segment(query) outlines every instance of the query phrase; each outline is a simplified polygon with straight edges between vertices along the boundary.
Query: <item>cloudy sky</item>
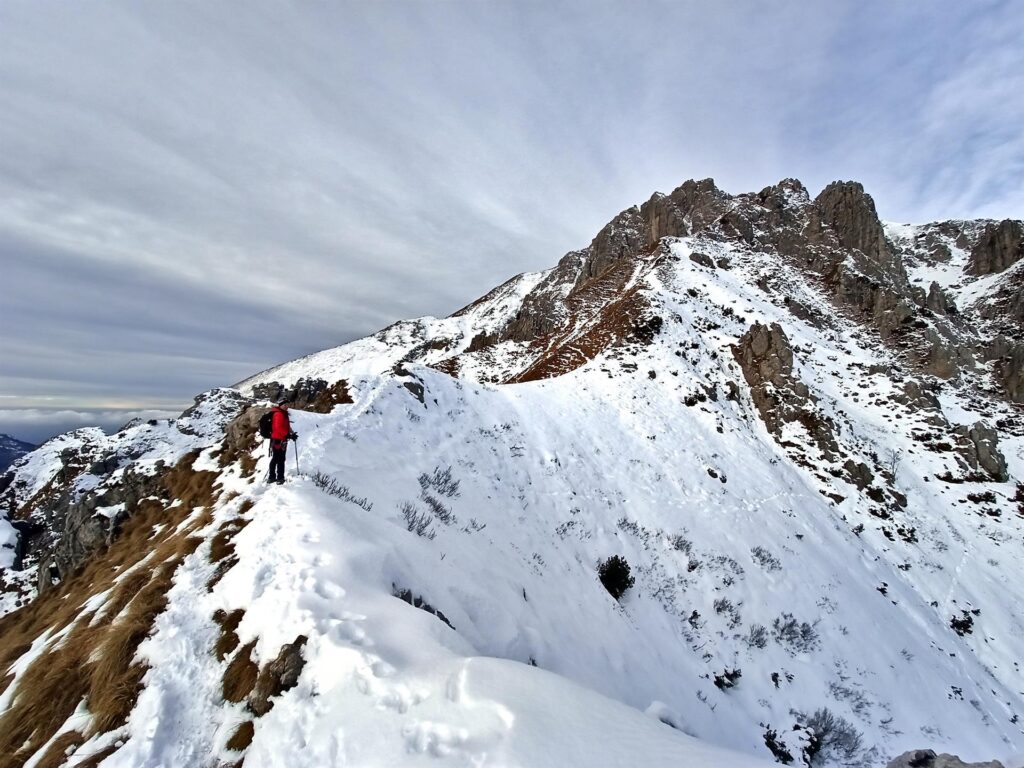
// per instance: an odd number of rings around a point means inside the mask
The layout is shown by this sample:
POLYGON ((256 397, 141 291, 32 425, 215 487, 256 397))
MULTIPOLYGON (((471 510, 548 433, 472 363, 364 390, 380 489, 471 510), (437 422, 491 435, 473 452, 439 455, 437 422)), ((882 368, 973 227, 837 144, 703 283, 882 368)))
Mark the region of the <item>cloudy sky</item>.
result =
POLYGON ((88 422, 113 427, 136 412, 180 411, 199 390, 233 382, 275 363, 365 335, 401 317, 448 314, 516 272, 548 268, 567 250, 583 246, 615 212, 690 178, 712 177, 729 192, 756 190, 787 176, 800 177, 813 193, 833 179, 858 179, 871 191, 883 218, 913 222, 954 217, 1020 217, 1024 208, 1024 2, 757 2, 322 1, 174 2, 3 0, 0 11, 0 430, 33 441, 88 422))

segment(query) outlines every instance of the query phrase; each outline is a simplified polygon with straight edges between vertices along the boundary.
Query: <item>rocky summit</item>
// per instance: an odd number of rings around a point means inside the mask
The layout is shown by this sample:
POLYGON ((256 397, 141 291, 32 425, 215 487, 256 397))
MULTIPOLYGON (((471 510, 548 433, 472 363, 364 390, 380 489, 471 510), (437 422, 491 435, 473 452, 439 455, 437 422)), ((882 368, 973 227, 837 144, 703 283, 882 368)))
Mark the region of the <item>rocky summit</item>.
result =
POLYGON ((178 419, 131 423, 114 435, 90 428, 62 435, 16 460, 0 485, 0 766, 582 765, 835 766, 1006 764, 1024 752, 1024 620, 1019 595, 1024 566, 1024 228, 1020 220, 885 223, 860 183, 835 181, 814 197, 793 178, 753 193, 729 194, 705 178, 625 210, 548 272, 518 275, 450 316, 399 321, 371 337, 305 357, 203 394, 178 419), (265 484, 269 458, 257 424, 272 402, 289 400, 299 438, 284 486, 265 484))

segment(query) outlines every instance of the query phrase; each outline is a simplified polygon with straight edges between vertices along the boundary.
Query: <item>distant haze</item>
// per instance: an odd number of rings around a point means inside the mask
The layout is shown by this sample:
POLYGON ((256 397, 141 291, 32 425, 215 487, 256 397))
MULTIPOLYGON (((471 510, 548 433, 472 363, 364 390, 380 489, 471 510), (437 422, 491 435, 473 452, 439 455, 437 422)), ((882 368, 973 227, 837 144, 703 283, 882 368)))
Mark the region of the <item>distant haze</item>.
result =
POLYGON ((450 313, 516 272, 548 268, 568 249, 581 247, 618 211, 691 178, 713 177, 728 192, 753 191, 793 175, 815 192, 834 178, 861 180, 886 219, 922 221, 953 217, 1020 217, 1024 202, 1024 6, 1018 2, 600 2, 218 2, 135 3, 8 0, 0 5, 0 317, 0 431, 34 442, 82 423, 114 427, 136 414, 179 412, 199 390, 231 383, 275 363, 362 336, 402 317, 450 313))

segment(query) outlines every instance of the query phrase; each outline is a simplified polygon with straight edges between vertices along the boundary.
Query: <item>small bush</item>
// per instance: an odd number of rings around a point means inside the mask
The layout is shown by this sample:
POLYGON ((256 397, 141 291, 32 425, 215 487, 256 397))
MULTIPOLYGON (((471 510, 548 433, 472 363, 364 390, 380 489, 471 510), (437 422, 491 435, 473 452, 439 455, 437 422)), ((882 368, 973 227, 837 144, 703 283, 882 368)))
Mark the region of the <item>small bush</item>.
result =
POLYGON ((842 717, 835 715, 827 708, 821 708, 805 719, 803 724, 809 733, 809 739, 804 748, 805 762, 813 768, 838 763, 844 765, 864 764, 858 758, 863 749, 863 740, 861 735, 849 721, 842 717))
POLYGON ((739 607, 733 604, 731 600, 723 597, 714 601, 713 606, 715 610, 719 615, 725 615, 728 619, 728 625, 731 630, 737 627, 741 624, 741 617, 739 611, 739 607))
POLYGON ((741 670, 737 669, 725 669, 722 673, 714 675, 714 685, 721 690, 726 690, 735 687, 739 678, 742 676, 741 670))
POLYGON ((420 609, 437 617, 450 628, 454 630, 455 628, 446 616, 439 610, 435 608, 427 602, 420 596, 414 595, 410 589, 402 588, 392 582, 392 595, 415 607, 420 609))
POLYGON ((780 560, 763 547, 759 545, 751 549, 752 558, 762 567, 768 571, 778 571, 782 568, 780 560))
POLYGON ((418 479, 421 489, 425 493, 432 488, 438 493, 449 498, 456 498, 460 496, 460 481, 452 479, 450 466, 442 470, 440 467, 435 467, 432 474, 422 473, 418 479))
POLYGON ((619 600, 624 593, 635 584, 635 580, 631 573, 631 569, 627 561, 621 555, 615 555, 600 563, 598 570, 599 580, 614 599, 619 600))
POLYGON ((358 497, 351 493, 350 489, 340 483, 334 478, 324 473, 316 472, 311 478, 314 484, 326 493, 348 502, 352 503, 368 512, 372 511, 373 504, 364 497, 358 497))
POLYGON ((961 617, 952 617, 950 621, 950 626, 959 636, 964 636, 973 632, 973 617, 969 611, 963 609, 961 617))
POLYGON ((766 746, 773 755, 777 762, 787 765, 793 762, 794 758, 784 742, 780 739, 776 730, 768 727, 763 735, 764 741, 766 746))
POLYGON ((814 651, 819 645, 819 638, 814 626, 805 622, 798 622, 790 613, 784 613, 773 621, 773 636, 776 641, 785 646, 793 653, 814 651))
POLYGON ((428 493, 424 492, 420 498, 433 514, 434 517, 446 525, 450 525, 458 521, 457 520, 451 509, 447 507, 438 499, 428 493))
POLYGON ((747 636, 745 640, 748 646, 752 648, 764 649, 767 645, 768 639, 768 632, 765 626, 759 624, 755 624, 750 627, 747 636))
POLYGON ((692 552, 692 543, 680 534, 675 534, 669 537, 669 543, 674 550, 682 552, 688 555, 692 552))
POLYGON ((429 526, 433 520, 430 514, 419 510, 411 502, 404 502, 398 507, 406 523, 407 529, 417 535, 431 540, 435 538, 436 532, 429 526))

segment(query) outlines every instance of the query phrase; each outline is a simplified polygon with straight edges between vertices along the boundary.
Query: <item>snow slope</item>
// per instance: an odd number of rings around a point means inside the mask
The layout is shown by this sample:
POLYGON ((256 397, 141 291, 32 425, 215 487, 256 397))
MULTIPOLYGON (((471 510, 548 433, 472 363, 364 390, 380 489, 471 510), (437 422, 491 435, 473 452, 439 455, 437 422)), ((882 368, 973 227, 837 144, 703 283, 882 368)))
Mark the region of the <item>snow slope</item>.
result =
MULTIPOLYGON (((980 484, 1004 511, 998 520, 968 512, 967 490, 933 479, 955 465, 947 456, 923 452, 912 438, 913 416, 888 399, 894 384, 870 367, 894 364, 880 346, 869 352, 861 327, 839 321, 817 329, 752 287, 759 273, 784 269, 769 257, 718 243, 699 242, 700 250, 734 258, 734 270, 709 270, 686 259, 696 244, 685 238, 672 246, 677 260, 650 279, 651 297, 673 321, 654 345, 618 359, 602 356, 574 373, 549 381, 495 388, 450 380, 424 368, 414 372, 427 388, 423 407, 394 380, 359 380, 342 365, 328 374, 353 377, 372 393, 332 438, 322 416, 304 444, 306 463, 328 472, 395 518, 402 501, 417 502, 416 474, 451 465, 464 495, 450 506, 455 515, 487 526, 483 533, 435 523, 435 547, 444 563, 380 580, 414 585, 485 653, 536 662, 638 708, 666 701, 700 737, 755 753, 763 750, 761 722, 788 729, 798 712, 827 706, 863 732, 865 747, 889 756, 923 743, 979 759, 1022 744, 1020 726, 1012 721, 1021 708, 1020 671, 1022 616, 1008 597, 1021 570, 1021 522, 1010 500, 1013 484, 980 484), (695 408, 681 405, 689 394, 738 378, 728 346, 754 321, 786 323, 802 378, 840 425, 843 441, 861 454, 896 452, 903 458, 896 485, 910 500, 900 522, 880 525, 857 490, 830 475, 792 466, 744 401, 707 400, 695 408), (597 559, 621 553, 639 570, 637 587, 619 607, 603 596, 592 575, 597 559), (763 650, 747 642, 755 624, 768 628, 787 613, 813 626, 820 643, 806 653, 772 640, 763 650), (516 597, 520 583, 529 595, 546 589, 536 581, 558 583, 564 595, 592 594, 593 602, 559 599, 549 606, 516 597), (980 630, 960 638, 949 625, 962 610, 978 610, 980 630), (737 688, 716 690, 712 677, 728 668, 746 670, 737 688), (893 526, 915 529, 916 541, 890 537, 893 526), (454 541, 466 537, 476 542, 465 555, 454 541), (845 499, 838 505, 822 494, 838 490, 845 499)), ((974 406, 950 391, 942 399, 949 421, 974 423, 974 406)), ((828 315, 828 304, 793 274, 790 295, 828 315)), ((1024 444, 1019 437, 1001 442, 1015 477, 1021 478, 1024 444)), ((287 381, 287 370, 266 374, 287 381)))

